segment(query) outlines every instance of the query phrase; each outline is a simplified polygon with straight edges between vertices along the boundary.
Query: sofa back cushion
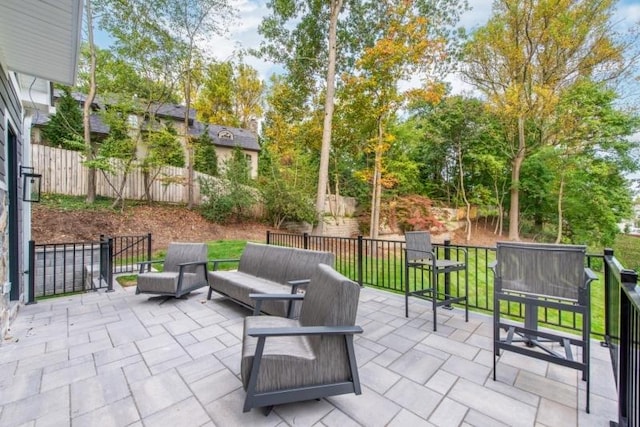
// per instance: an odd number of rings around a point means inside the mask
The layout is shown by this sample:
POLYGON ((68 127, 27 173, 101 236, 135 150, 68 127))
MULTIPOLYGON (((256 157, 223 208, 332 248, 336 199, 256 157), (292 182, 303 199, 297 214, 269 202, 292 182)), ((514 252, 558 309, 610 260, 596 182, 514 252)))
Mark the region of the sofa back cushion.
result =
POLYGON ((310 279, 315 272, 318 265, 324 264, 334 268, 335 260, 335 255, 330 252, 306 250, 303 249, 291 248, 291 256, 285 274, 284 282, 295 280, 310 279))
POLYGON ((268 245, 248 242, 245 247, 242 253, 238 267, 238 271, 255 276, 259 276, 261 260, 268 245))

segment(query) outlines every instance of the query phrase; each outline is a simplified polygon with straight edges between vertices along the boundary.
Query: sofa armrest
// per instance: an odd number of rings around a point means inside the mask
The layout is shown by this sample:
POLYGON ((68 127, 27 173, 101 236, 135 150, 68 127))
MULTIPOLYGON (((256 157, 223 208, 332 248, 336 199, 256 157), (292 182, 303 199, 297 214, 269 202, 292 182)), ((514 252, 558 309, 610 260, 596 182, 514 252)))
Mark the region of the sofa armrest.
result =
POLYGON ((213 266, 212 271, 216 271, 218 267, 219 264, 226 263, 239 263, 241 259, 235 258, 233 259, 212 259, 208 260, 208 263, 213 263, 213 266))

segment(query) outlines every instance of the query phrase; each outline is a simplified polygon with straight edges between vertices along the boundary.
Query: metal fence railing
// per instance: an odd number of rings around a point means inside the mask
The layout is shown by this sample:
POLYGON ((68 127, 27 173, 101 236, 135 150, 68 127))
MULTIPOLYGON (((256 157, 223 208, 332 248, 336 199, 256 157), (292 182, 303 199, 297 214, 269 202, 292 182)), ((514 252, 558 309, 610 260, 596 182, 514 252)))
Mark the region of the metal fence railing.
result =
POLYGON ((29 242, 28 256, 29 290, 28 302, 33 303, 38 298, 105 288, 112 290, 114 274, 128 272, 137 272, 137 263, 151 259, 151 234, 137 236, 119 236, 113 237, 101 236, 98 241, 43 244, 37 244, 33 241, 29 242))
POLYGON ((605 300, 606 320, 605 345, 609 347, 611 361, 618 392, 618 422, 611 424, 625 427, 640 426, 640 368, 640 292, 637 286, 638 280, 638 274, 634 271, 623 268, 614 256, 612 251, 606 251, 605 256, 605 277, 606 287, 605 300))
MULTIPOLYGON (((360 236, 351 238, 268 232, 266 243, 270 244, 333 252, 337 258, 335 268, 346 276, 362 285, 372 286, 404 294, 405 280, 404 269, 405 241, 393 240, 371 239, 360 236)), ((439 258, 458 257, 463 253, 457 249, 465 249, 468 254, 468 267, 469 293, 467 297, 469 308, 489 312, 493 312, 493 278, 489 266, 495 259, 495 248, 478 246, 458 245, 446 241, 442 244, 434 244, 435 249, 439 258)), ((539 322, 548 326, 558 327, 572 331, 579 331, 582 319, 575 313, 568 313, 556 311, 546 311, 540 314, 539 322)), ((464 287, 464 271, 457 271, 446 275, 442 285, 447 287, 447 294, 458 296, 464 287)), ((508 316, 524 317, 523 307, 516 305, 506 305, 503 313, 508 316)), ((588 266, 602 268, 602 255, 590 255, 587 256, 588 266)), ((603 279, 592 283, 592 291, 597 295, 602 294, 604 287, 603 279)), ((592 329, 592 334, 603 337, 605 331, 602 323, 597 323, 592 329)), ((602 315, 602 304, 595 304, 595 315, 602 315)), ((415 286, 413 282, 409 286, 415 286)))
MULTIPOLYGON (((113 252, 112 257, 113 273, 138 272, 138 263, 151 260, 152 240, 152 233, 144 235, 120 236, 109 237, 113 242, 113 252)), ((105 238, 103 235, 101 239, 105 238)))
MULTIPOLYGON (((639 275, 634 271, 623 268, 610 249, 606 249, 603 255, 587 254, 587 266, 598 272, 599 279, 591 284, 591 319, 599 318, 598 322, 592 322, 592 335, 603 337, 603 345, 609 347, 611 360, 618 391, 619 420, 611 425, 640 427, 640 315, 640 289, 637 285, 639 275)), ((396 292, 404 291, 404 241, 394 241, 365 238, 361 236, 350 238, 267 232, 266 244, 278 245, 333 252, 336 256, 336 269, 361 285, 374 286, 396 292)), ((495 258, 495 248, 460 245, 452 245, 446 241, 440 245, 435 245, 439 257, 459 252, 452 249, 463 248, 468 252, 469 293, 468 298, 469 307, 490 312, 493 308, 493 286, 489 265, 495 258)), ((541 324, 577 331, 581 319, 561 312, 549 313, 539 313, 541 324)), ((457 272, 446 279, 453 286, 452 293, 458 292, 461 275, 457 272)), ((506 315, 520 317, 524 314, 518 305, 508 305, 506 315)))

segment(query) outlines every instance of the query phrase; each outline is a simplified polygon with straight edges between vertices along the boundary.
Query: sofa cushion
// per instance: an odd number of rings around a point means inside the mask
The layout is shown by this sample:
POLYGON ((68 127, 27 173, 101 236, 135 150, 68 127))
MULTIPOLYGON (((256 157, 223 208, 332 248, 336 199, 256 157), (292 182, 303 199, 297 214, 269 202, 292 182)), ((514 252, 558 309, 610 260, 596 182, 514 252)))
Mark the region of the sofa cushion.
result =
MULTIPOLYGON (((212 289, 223 294, 248 306, 254 307, 255 303, 248 295, 252 293, 290 293, 291 287, 287 286, 242 272, 238 271, 214 271, 209 273, 209 282, 212 289)), ((276 300, 274 301, 264 301, 262 307, 262 311, 269 314, 281 316, 286 316, 288 309, 288 301, 276 300)))

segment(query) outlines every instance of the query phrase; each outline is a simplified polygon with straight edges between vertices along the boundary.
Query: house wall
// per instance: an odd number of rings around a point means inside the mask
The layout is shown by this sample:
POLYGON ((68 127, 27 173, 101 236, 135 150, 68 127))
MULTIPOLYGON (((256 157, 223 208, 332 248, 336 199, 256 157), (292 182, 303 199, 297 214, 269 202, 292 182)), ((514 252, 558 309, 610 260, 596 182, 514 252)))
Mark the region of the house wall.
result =
MULTIPOLYGON (((14 202, 17 209, 15 218, 17 227, 14 247, 10 250, 9 227, 9 189, 11 182, 9 175, 8 155, 10 147, 8 145, 8 137, 9 127, 16 135, 16 146, 11 147, 16 150, 17 162, 14 166, 16 177, 17 175, 18 165, 22 164, 23 119, 23 113, 17 90, 17 81, 8 74, 0 59, 0 338, 5 336, 10 322, 17 312, 19 300, 23 300, 24 290, 22 274, 16 274, 17 280, 9 285, 11 264, 19 272, 22 256, 22 233, 21 229, 22 205, 21 198, 17 196, 14 202), (10 259, 10 252, 14 258, 10 259)), ((19 196, 21 189, 21 183, 18 179, 14 184, 16 192, 19 196)))
MULTIPOLYGON (((232 156, 234 148, 216 146, 216 153, 218 157, 218 164, 219 168, 223 168, 225 163, 232 156)), ((253 151, 243 150, 243 151, 246 156, 250 156, 250 175, 253 179, 257 178, 258 174, 258 153, 253 151)))

